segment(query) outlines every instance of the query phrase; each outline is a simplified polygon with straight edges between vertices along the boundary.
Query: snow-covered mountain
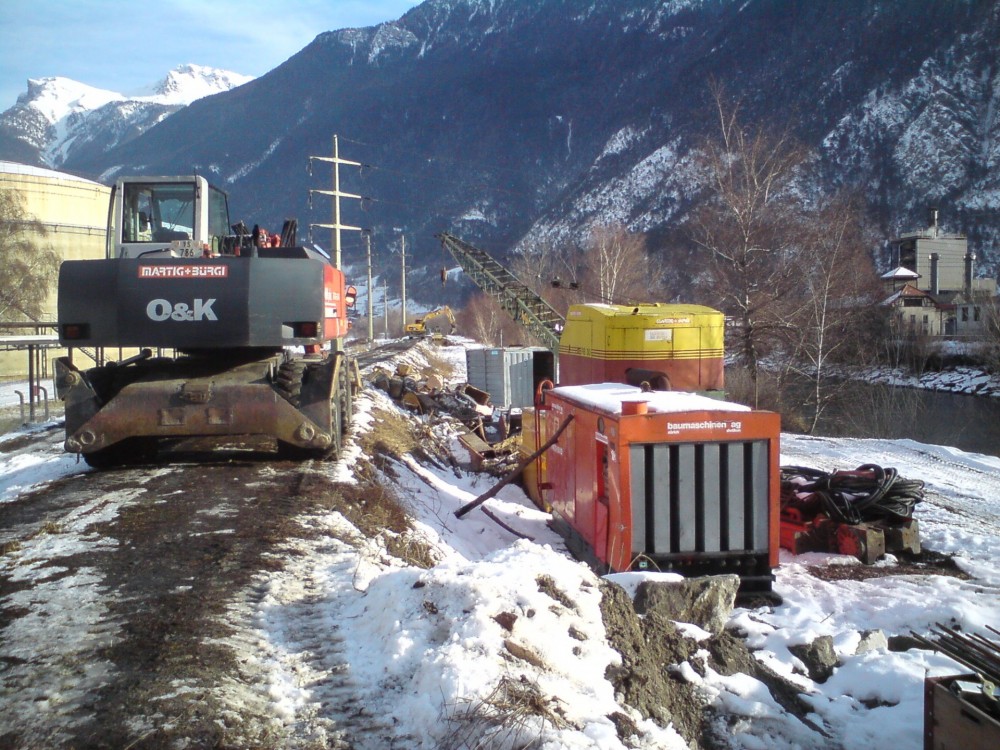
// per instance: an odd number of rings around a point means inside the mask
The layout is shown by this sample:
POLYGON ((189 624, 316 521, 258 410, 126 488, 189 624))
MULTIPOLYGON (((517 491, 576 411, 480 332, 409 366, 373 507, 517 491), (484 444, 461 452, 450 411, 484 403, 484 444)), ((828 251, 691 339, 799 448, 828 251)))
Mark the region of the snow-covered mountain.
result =
POLYGON ((74 158, 99 158, 101 154, 136 137, 178 110, 201 98, 230 90, 247 82, 253 78, 228 71, 189 64, 176 67, 163 79, 134 92, 124 93, 96 88, 67 78, 53 77, 28 80, 27 92, 21 95, 14 106, 0 114, 0 139, 18 147, 19 160, 38 166, 61 167, 74 158))
MULTIPOLYGON (((78 136, 63 166, 104 180, 136 168, 166 174, 197 169, 227 190, 240 217, 276 227, 289 215, 317 223, 330 221, 329 203, 310 200, 310 188, 328 187, 328 173, 311 178, 304 167, 312 156, 329 154, 332 134, 340 136, 341 157, 365 163, 362 171, 342 170, 343 189, 374 200, 343 205, 346 223, 373 228, 377 248, 405 233, 413 240, 413 273, 441 265, 436 233, 446 229, 500 256, 521 242, 580 243, 594 224, 615 222, 647 235, 664 266, 684 268, 684 220, 699 199, 691 157, 706 135, 716 132, 709 82, 720 82, 740 104, 744 122, 785 127, 814 153, 822 191, 845 185, 861 187, 885 238, 925 227, 928 208, 939 208, 942 230, 967 233, 981 273, 996 273, 1000 256, 1000 65, 1000 0, 589 0, 427 0, 398 19, 375 27, 326 32, 280 66, 243 87, 195 103, 134 138, 137 128, 86 142, 78 136)), ((412 283, 413 295, 438 304, 435 269, 412 283)), ((122 112, 113 119, 118 128, 132 127, 122 112)), ((36 131, 49 123, 36 113, 36 131)), ((0 158, 6 153, 0 128, 0 158)))

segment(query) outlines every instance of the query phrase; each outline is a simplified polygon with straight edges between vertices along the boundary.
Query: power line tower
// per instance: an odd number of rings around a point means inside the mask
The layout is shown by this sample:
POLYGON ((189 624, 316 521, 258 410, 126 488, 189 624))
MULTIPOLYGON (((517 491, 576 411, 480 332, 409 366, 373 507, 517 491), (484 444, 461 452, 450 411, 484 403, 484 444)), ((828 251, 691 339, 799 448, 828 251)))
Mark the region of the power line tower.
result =
POLYGON ((340 165, 362 167, 361 163, 340 158, 339 153, 338 137, 335 133, 333 137, 333 157, 321 156, 309 156, 309 163, 310 175, 312 171, 312 161, 331 162, 333 166, 333 190, 309 189, 310 201, 313 193, 331 196, 333 200, 333 223, 310 223, 308 227, 328 228, 332 230, 334 268, 341 269, 341 230, 362 231, 361 227, 341 224, 340 198, 346 198, 362 200, 362 196, 340 191, 340 165))

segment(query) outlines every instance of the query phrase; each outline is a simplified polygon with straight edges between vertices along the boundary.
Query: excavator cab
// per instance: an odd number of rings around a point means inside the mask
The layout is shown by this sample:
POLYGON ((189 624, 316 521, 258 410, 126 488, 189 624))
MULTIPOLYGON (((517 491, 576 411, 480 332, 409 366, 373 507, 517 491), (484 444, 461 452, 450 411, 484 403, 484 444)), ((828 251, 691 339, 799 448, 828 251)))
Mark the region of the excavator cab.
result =
POLYGON ((195 176, 122 178, 117 181, 111 201, 107 257, 133 258, 164 257, 201 257, 207 249, 211 254, 220 254, 225 246, 224 240, 230 228, 227 196, 224 192, 210 185, 204 177, 195 176))

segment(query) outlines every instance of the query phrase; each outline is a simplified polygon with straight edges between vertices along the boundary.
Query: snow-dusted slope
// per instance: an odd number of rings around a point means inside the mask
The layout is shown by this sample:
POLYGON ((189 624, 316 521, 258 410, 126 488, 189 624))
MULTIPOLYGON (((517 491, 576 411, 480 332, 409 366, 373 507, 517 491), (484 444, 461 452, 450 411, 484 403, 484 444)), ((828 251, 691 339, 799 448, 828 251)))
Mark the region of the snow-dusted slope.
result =
POLYGON ((28 80, 28 91, 19 97, 15 105, 0 115, 0 130, 7 136, 24 144, 38 154, 37 165, 60 167, 71 156, 86 150, 106 151, 140 134, 174 112, 203 97, 230 90, 253 79, 233 72, 189 64, 180 66, 169 72, 165 78, 130 94, 96 88, 67 78, 53 77, 28 80))

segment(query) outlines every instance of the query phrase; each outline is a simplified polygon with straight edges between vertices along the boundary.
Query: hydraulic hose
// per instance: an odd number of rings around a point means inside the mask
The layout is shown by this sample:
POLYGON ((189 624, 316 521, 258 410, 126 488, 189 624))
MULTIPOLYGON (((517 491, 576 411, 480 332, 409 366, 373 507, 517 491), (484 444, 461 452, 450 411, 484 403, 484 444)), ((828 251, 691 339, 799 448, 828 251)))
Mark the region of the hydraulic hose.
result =
POLYGON ((820 500, 825 511, 830 518, 841 523, 854 524, 877 520, 895 520, 911 518, 916 504, 924 498, 924 482, 920 480, 908 480, 900 477, 896 468, 886 468, 873 464, 864 464, 852 471, 837 471, 829 473, 806 467, 789 466, 780 468, 782 483, 790 485, 797 495, 808 493, 813 494, 820 500))

